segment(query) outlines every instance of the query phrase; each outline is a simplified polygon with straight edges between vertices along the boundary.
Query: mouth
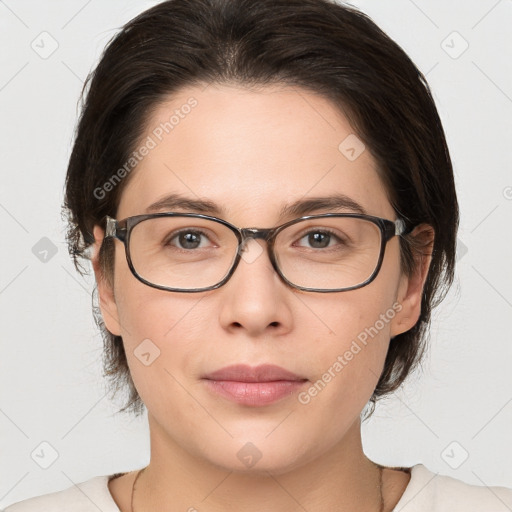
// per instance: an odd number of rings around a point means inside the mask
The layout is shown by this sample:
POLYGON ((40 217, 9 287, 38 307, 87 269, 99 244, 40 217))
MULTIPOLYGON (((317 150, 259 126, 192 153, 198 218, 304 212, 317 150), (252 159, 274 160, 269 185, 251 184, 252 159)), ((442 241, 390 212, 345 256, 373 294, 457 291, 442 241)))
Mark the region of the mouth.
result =
POLYGON ((206 386, 212 392, 238 404, 250 406, 259 406, 268 405, 291 395, 303 387, 308 380, 281 367, 274 365, 262 365, 254 367, 246 365, 235 365, 222 368, 203 377, 206 386))

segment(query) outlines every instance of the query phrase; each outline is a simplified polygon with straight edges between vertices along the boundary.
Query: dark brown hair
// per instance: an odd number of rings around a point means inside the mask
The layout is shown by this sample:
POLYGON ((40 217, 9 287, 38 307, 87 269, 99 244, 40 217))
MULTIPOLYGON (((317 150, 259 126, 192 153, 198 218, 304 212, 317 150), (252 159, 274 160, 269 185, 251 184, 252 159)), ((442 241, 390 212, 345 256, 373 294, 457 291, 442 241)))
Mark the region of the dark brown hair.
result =
MULTIPOLYGON (((391 339, 383 372, 370 401, 372 412, 377 399, 397 389, 422 358, 432 308, 441 301, 453 280, 456 238, 459 216, 452 167, 443 129, 427 81, 404 51, 365 15, 354 8, 325 0, 171 0, 159 4, 134 18, 109 42, 96 68, 89 76, 84 87, 82 109, 67 173, 64 208, 68 221, 69 250, 79 271, 86 272, 80 260, 88 255, 86 249, 94 240, 92 233, 95 223, 104 227, 105 215, 115 217, 121 194, 131 175, 125 177, 107 192, 102 188, 130 157, 147 127, 148 118, 159 104, 184 87, 212 83, 254 87, 279 84, 300 87, 328 98, 347 116, 354 130, 375 158, 393 208, 411 226, 423 223, 431 225, 435 232, 432 260, 423 293, 420 318, 414 328, 391 339)), ((129 398, 123 410, 142 413, 143 405, 131 379, 121 337, 112 335, 105 326, 96 306, 95 317, 104 337, 104 367, 115 392, 128 386, 129 398)), ((415 253, 421 249, 411 236, 400 238, 403 272, 410 273, 416 262, 415 253)), ((113 274, 113 242, 105 240, 99 258, 109 283, 113 274)))

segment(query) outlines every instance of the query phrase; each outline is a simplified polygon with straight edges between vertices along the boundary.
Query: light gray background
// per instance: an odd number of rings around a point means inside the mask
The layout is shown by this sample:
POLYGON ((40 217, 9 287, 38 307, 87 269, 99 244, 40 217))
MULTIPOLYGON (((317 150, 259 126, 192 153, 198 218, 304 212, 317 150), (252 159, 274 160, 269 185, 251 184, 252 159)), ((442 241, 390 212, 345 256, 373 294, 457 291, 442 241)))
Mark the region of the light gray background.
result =
MULTIPOLYGON (((62 489, 97 475, 135 469, 148 463, 147 421, 113 413, 120 404, 109 402, 101 375, 101 341, 90 314, 92 279, 83 279, 74 271, 64 240, 64 225, 60 217, 64 177, 77 114, 76 105, 83 81, 117 27, 157 1, 81 0, 52 1, 0 0, 0 141, 1 147, 0 184, 1 262, 0 269, 1 355, 0 390, 0 507, 34 495, 62 489), (59 456, 47 470, 40 466, 51 463, 54 449, 59 456)), ((512 143, 512 0, 435 0, 352 1, 370 16, 407 51, 429 80, 443 121, 454 164, 461 210, 456 286, 436 313, 431 331, 430 351, 421 371, 414 374, 405 388, 380 405, 372 419, 363 428, 365 452, 374 460, 389 465, 411 465, 422 462, 431 470, 479 485, 512 485, 512 345, 511 341, 512 297, 512 174, 511 169, 512 143)))

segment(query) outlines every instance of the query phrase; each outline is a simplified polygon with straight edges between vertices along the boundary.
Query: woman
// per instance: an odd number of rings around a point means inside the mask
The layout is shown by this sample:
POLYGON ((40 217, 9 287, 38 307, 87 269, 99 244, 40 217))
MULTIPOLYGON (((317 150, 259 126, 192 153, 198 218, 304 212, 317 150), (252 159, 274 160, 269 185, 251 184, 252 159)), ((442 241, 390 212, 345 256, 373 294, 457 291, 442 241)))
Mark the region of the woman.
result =
POLYGON ((357 10, 322 0, 261 1, 237 0, 172 0, 155 6, 128 23, 109 45, 91 78, 68 169, 65 206, 69 215, 69 245, 78 268, 81 258, 91 258, 97 283, 108 374, 131 389, 126 409, 139 413, 147 407, 151 442, 150 465, 137 471, 94 478, 76 487, 9 506, 7 511, 57 510, 148 511, 296 511, 378 511, 511 510, 512 490, 501 487, 483 488, 434 474, 421 464, 408 468, 380 466, 363 454, 360 421, 378 399, 397 389, 421 359, 431 311, 453 280, 458 210, 451 163, 441 123, 425 79, 396 43, 357 10))

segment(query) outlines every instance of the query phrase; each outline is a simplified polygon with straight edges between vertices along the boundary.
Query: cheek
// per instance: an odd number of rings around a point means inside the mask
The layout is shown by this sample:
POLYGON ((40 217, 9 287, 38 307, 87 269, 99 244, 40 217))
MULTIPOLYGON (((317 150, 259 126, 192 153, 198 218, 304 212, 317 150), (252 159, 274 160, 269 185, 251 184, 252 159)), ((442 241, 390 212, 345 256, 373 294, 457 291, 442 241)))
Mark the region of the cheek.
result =
MULTIPOLYGON (((120 301, 120 317, 122 324, 124 347, 132 380, 140 396, 150 411, 166 414, 169 404, 178 404, 179 411, 188 411, 191 406, 190 398, 183 388, 193 391, 190 385, 203 362, 202 345, 196 341, 204 338, 200 331, 208 324, 205 311, 200 311, 199 298, 191 295, 184 297, 150 288, 141 283, 123 288, 123 297, 120 301)), ((171 421, 177 421, 177 417, 171 421)))
POLYGON ((208 312, 201 310, 200 304, 203 294, 182 294, 168 292, 149 287, 134 277, 125 262, 119 261, 116 269, 115 284, 115 298, 123 343, 134 382, 141 376, 145 381, 153 374, 143 370, 145 366, 156 369, 160 366, 171 369, 183 363, 183 356, 196 349, 196 344, 192 341, 200 338, 201 331, 209 324, 207 317, 208 312))
MULTIPOLYGON (((325 400, 345 403, 355 401, 364 405, 373 392, 382 371, 389 344, 392 322, 401 309, 401 305, 396 300, 397 283, 393 280, 379 279, 369 285, 360 289, 333 295, 332 298, 308 296, 303 298, 311 311, 317 311, 321 322, 329 329, 329 335, 315 338, 314 346, 309 346, 312 364, 317 370, 315 389, 311 389, 311 397, 305 397, 305 401, 321 392, 325 400)), ((304 330, 309 328, 304 324, 304 330)))
POLYGON ((194 294, 176 294, 151 288, 141 283, 130 283, 130 286, 119 287, 118 311, 125 344, 133 348, 145 339, 150 339, 163 350, 172 344, 184 348, 194 340, 198 338, 208 323, 207 312, 198 307, 202 298, 194 294))
POLYGON ((386 280, 382 274, 382 279, 378 278, 367 286, 356 290, 335 294, 330 298, 312 296, 304 299, 311 310, 319 312, 318 316, 329 332, 329 339, 333 340, 338 350, 348 349, 353 342, 358 341, 363 345, 368 342, 366 346, 370 347, 372 339, 377 342, 372 345, 389 341, 389 335, 392 321, 401 308, 396 301, 398 286, 395 280, 386 280))
POLYGON ((172 293, 150 287, 138 280, 132 273, 128 266, 123 247, 118 247, 116 254, 115 289, 115 300, 123 338, 125 344, 136 345, 146 338, 154 339, 155 343, 162 344, 169 336, 171 332, 188 313, 193 310, 200 297, 189 294, 172 293))

